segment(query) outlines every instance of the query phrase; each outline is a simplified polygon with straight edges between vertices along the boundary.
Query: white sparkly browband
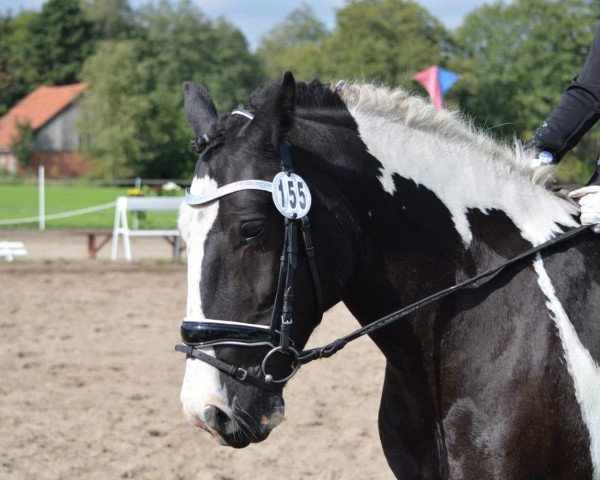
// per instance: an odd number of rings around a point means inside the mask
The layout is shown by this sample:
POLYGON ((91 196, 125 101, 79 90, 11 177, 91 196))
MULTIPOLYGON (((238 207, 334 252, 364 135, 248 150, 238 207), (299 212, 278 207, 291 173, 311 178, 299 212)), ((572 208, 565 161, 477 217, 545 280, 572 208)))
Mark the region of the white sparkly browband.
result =
POLYGON ((190 205, 199 205, 213 201, 221 197, 243 190, 256 190, 268 192, 272 192, 273 183, 268 181, 251 179, 234 182, 218 188, 215 190, 204 194, 196 195, 190 193, 189 188, 186 189, 185 202, 190 205))
POLYGON ((243 116, 251 120, 255 117, 254 116, 251 112, 244 110, 238 109, 231 111, 231 115, 238 115, 243 116))

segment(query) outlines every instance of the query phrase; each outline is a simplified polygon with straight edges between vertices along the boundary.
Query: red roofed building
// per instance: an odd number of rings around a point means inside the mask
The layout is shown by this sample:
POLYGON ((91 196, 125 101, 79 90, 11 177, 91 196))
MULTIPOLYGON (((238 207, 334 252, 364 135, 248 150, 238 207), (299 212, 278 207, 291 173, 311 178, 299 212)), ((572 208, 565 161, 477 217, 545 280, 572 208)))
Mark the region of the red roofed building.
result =
POLYGON ((81 140, 77 131, 77 125, 80 115, 76 101, 86 88, 84 83, 54 87, 39 87, 14 106, 6 115, 0 118, 0 169, 4 169, 14 173, 22 171, 11 150, 13 144, 18 138, 17 124, 29 123, 34 130, 35 142, 35 151, 29 165, 36 170, 39 165, 44 165, 46 169, 46 175, 50 177, 67 177, 80 176, 86 172, 85 163, 77 153, 81 145, 81 140))

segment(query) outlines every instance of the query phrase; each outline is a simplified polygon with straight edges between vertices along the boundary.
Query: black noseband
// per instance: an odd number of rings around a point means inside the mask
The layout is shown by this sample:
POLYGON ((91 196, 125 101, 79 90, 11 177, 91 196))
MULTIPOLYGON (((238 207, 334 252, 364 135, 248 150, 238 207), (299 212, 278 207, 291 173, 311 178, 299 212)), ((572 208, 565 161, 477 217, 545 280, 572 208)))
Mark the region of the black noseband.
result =
POLYGON ((280 393, 284 385, 281 385, 266 381, 256 376, 249 374, 247 370, 235 366, 221 360, 198 349, 197 347, 184 344, 177 344, 174 350, 184 353, 189 357, 200 360, 214 367, 230 376, 240 382, 245 382, 274 393, 280 393))
POLYGON ((216 345, 267 345, 275 348, 279 343, 279 333, 265 326, 230 322, 204 320, 200 322, 196 321, 189 321, 183 320, 181 327, 181 336, 183 341, 186 345, 198 347, 206 347, 216 345))

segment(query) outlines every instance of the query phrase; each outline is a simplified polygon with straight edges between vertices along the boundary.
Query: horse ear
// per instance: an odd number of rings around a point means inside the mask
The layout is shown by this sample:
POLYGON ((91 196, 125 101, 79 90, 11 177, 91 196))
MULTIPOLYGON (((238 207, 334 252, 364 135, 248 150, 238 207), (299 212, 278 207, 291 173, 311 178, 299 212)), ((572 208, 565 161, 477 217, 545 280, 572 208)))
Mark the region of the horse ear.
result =
POLYGON ((293 125, 296 100, 296 83, 293 74, 288 71, 284 75, 281 85, 276 87, 267 100, 257 111, 255 118, 252 122, 251 128, 257 129, 267 135, 271 136, 271 144, 276 145, 282 141, 285 136, 291 129, 293 125))
POLYGON ((203 87, 192 82, 183 82, 184 98, 184 106, 187 119, 194 130, 197 137, 207 134, 218 119, 217 111, 213 101, 207 91, 203 87))
POLYGON ((294 118, 296 99, 296 83, 292 72, 288 71, 284 74, 282 83, 278 93, 279 121, 280 136, 286 134, 291 128, 293 124, 294 118))

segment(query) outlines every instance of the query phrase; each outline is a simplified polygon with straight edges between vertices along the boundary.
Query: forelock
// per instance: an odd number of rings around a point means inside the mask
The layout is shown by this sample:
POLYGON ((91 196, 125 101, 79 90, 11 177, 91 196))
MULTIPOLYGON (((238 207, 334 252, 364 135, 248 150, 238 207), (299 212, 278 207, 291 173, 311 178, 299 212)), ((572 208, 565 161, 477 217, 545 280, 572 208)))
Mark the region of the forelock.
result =
POLYGON ((192 141, 192 150, 202 155, 201 159, 206 162, 210 160, 213 151, 236 136, 240 129, 249 122, 247 118, 239 115, 226 114, 221 117, 211 128, 206 137, 196 139, 192 141))

